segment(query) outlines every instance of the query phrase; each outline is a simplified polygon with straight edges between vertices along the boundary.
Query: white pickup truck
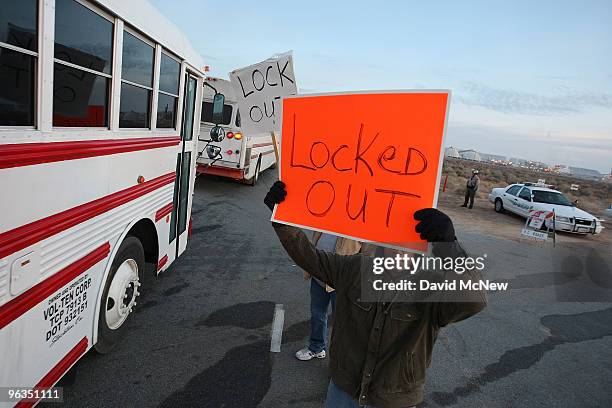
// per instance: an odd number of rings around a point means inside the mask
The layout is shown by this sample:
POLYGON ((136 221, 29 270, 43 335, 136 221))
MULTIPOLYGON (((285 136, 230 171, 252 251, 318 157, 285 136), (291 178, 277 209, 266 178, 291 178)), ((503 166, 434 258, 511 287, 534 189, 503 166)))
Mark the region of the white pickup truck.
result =
MULTIPOLYGON (((603 228, 600 220, 587 212, 578 208, 559 191, 532 183, 523 183, 521 184, 513 184, 503 188, 493 188, 489 196, 489 201, 494 204, 495 211, 500 213, 506 210, 527 218, 532 211, 555 211, 554 229, 560 231, 581 234, 599 234, 603 228)), ((553 229, 553 219, 546 219, 544 226, 553 229)))

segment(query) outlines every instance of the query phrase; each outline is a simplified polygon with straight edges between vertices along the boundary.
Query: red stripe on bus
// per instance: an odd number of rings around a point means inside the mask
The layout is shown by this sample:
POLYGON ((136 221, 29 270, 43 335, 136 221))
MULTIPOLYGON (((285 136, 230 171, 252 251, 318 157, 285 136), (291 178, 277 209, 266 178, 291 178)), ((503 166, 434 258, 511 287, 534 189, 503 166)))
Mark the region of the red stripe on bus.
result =
POLYGON ((83 257, 58 272, 42 282, 39 283, 0 307, 0 330, 57 291, 84 272, 108 256, 110 252, 110 244, 107 242, 83 257))
POLYGON ((165 255, 159 260, 158 264, 157 269, 159 272, 166 264, 168 260, 168 256, 166 255, 165 255))
POLYGON ((267 142, 269 143, 265 143, 255 144, 250 147, 255 148, 269 146, 273 145, 273 142, 267 142))
POLYGON ((109 195, 50 216, 16 228, 0 234, 0 259, 40 241, 63 231, 144 195, 175 181, 175 173, 172 172, 109 195))
POLYGON ((173 209, 173 204, 172 202, 160 208, 156 213, 155 218, 156 222, 163 218, 167 215, 171 213, 173 209))
MULTIPOLYGON (((37 389, 43 390, 50 389, 70 368, 87 350, 88 344, 88 339, 84 336, 68 353, 43 377, 35 387, 37 389)), ((23 400, 14 406, 21 408, 31 407, 35 405, 36 401, 28 400, 23 400)))
POLYGON ((177 145, 180 141, 180 136, 170 137, 131 138, 127 139, 99 140, 56 142, 10 144, 0 145, 0 169, 11 168, 46 163, 100 156, 143 150, 162 148, 177 145))

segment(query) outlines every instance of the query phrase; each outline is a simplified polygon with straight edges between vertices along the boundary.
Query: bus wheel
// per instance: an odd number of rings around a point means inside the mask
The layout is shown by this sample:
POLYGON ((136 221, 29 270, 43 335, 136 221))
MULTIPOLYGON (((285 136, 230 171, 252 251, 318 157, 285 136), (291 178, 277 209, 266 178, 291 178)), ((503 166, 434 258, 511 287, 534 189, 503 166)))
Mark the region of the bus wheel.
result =
POLYGON ((125 332, 125 322, 135 306, 139 291, 140 284, 139 275, 144 272, 145 264, 143 245, 137 238, 129 236, 122 242, 113 262, 103 291, 98 322, 98 337, 95 349, 100 353, 108 353, 119 341, 125 332))
POLYGON ((255 170, 255 172, 251 180, 251 186, 255 186, 258 180, 259 175, 260 171, 261 161, 261 154, 258 158, 257 164, 255 170))

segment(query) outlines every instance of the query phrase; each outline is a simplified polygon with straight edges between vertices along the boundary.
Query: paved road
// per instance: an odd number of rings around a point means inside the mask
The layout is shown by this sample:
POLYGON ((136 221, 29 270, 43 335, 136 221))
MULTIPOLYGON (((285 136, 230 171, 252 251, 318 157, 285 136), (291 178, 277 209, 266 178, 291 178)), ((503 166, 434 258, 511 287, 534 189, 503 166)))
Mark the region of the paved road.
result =
MULTIPOLYGON (((261 202, 274 178, 274 171, 266 171, 255 188, 212 178, 201 178, 196 182, 193 237, 185 254, 144 293, 136 315, 129 322, 129 333, 116 350, 107 355, 87 354, 64 381, 66 407, 212 407, 216 408, 285 407, 322 407, 327 380, 326 361, 297 362, 293 356, 294 351, 304 345, 308 334, 308 291, 299 271, 282 250, 268 222, 269 211, 261 202), (284 304, 285 320, 281 353, 270 353, 270 332, 274 309, 276 303, 284 304)), ((545 273, 534 273, 534 264, 545 263, 524 244, 480 235, 475 232, 458 232, 459 236, 472 251, 487 252, 497 278, 506 279, 518 288, 514 295, 492 297, 490 306, 476 317, 444 329, 436 346, 423 407, 612 407, 612 305, 604 303, 562 303, 547 301, 533 302, 539 293, 550 293, 551 277, 545 273)))

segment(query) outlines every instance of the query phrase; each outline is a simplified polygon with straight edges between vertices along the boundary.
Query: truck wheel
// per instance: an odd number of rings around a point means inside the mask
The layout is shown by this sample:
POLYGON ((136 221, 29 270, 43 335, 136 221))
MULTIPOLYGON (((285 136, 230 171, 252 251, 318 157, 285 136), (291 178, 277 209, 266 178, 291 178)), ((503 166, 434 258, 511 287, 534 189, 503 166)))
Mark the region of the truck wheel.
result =
POLYGON ((495 207, 494 207, 496 212, 500 213, 504 212, 504 210, 503 203, 501 199, 497 198, 494 203, 495 207))
POLYGON ((110 352, 125 334, 126 322, 134 307, 139 293, 140 282, 139 278, 144 272, 145 265, 144 250, 140 240, 135 237, 127 236, 121 244, 114 259, 103 291, 98 320, 98 335, 97 342, 94 347, 99 353, 104 354, 110 352))
POLYGON ((258 180, 260 170, 261 162, 261 155, 259 155, 257 163, 255 170, 255 172, 251 180, 251 186, 255 186, 258 180))

